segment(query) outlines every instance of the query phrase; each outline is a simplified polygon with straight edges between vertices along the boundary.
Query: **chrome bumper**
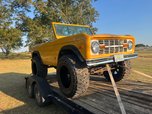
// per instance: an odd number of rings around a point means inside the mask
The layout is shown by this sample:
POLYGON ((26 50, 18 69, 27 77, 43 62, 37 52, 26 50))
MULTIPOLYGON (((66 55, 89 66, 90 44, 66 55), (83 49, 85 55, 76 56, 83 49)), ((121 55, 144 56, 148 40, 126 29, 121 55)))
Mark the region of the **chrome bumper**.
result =
MULTIPOLYGON (((86 60, 86 63, 88 67, 95 66, 103 64, 115 62, 114 60, 114 56, 113 56, 106 58, 94 59, 90 60, 86 60)), ((139 56, 137 55, 139 54, 136 53, 132 54, 124 55, 124 60, 128 60, 131 59, 136 58, 139 56)))

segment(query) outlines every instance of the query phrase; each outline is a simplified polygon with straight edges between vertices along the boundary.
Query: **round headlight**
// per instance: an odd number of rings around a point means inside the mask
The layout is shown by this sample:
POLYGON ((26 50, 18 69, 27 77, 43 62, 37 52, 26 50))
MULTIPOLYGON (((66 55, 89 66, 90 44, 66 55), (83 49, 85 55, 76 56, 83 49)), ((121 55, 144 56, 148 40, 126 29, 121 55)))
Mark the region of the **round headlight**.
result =
POLYGON ((96 54, 99 53, 100 50, 99 43, 98 41, 92 41, 91 46, 92 52, 96 54))
POLYGON ((128 41, 128 49, 131 50, 133 46, 133 45, 132 41, 128 41))

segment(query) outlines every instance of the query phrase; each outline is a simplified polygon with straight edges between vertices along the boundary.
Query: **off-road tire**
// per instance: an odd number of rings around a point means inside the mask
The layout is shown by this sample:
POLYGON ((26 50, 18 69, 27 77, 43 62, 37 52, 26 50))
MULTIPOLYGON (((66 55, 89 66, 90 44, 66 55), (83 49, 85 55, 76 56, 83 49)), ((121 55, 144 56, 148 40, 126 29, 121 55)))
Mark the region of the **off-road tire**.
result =
POLYGON ((81 63, 77 58, 76 56, 72 55, 65 55, 61 57, 58 62, 57 69, 57 73, 58 83, 61 91, 66 97, 73 98, 79 97, 81 95, 85 92, 86 92, 88 87, 89 87, 89 74, 88 69, 85 64, 81 63), (68 74, 67 72, 68 70, 68 74))
POLYGON ((32 68, 32 71, 33 75, 38 76, 44 78, 46 78, 47 74, 48 70, 47 72, 47 67, 44 65, 43 64, 41 60, 38 56, 34 56, 32 59, 32 66, 31 64, 32 68))
MULTIPOLYGON (((114 80, 117 82, 121 80, 125 77, 129 76, 131 71, 131 65, 130 61, 122 61, 124 62, 120 62, 115 65, 115 69, 112 69, 111 71, 113 75, 114 80), (114 73, 117 72, 117 74, 114 73)), ((103 74, 108 82, 109 80, 110 82, 110 78, 108 72, 109 71, 104 71, 103 74)))
POLYGON ((38 106, 42 107, 48 104, 47 101, 45 101, 41 94, 39 89, 36 83, 34 86, 34 94, 36 102, 38 106))

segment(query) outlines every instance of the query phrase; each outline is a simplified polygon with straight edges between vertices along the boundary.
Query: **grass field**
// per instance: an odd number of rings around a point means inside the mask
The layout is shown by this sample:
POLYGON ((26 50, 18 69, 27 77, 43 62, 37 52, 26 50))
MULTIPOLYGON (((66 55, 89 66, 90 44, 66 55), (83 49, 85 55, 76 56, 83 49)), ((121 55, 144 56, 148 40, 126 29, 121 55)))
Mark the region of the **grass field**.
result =
POLYGON ((139 56, 137 59, 132 60, 132 65, 133 69, 140 71, 144 73, 152 76, 152 48, 148 48, 150 49, 141 50, 137 51, 137 52, 139 56))
POLYGON ((6 57, 1 51, 0 53, 0 59, 12 59, 10 60, 17 59, 30 59, 31 55, 29 52, 15 53, 11 53, 6 57))
MULTIPOLYGON (((30 59, 6 59, 2 58, 4 59, 0 59, 0 114, 6 113, 7 114, 37 114, 46 114, 51 113, 60 114, 67 113, 62 108, 57 106, 53 104, 43 108, 39 108, 35 103, 34 99, 32 99, 28 98, 26 90, 24 85, 25 81, 24 78, 25 76, 29 76, 30 73, 31 75, 30 64, 30 59)), ((138 51, 139 55, 140 56, 136 59, 132 60, 132 68, 136 70, 140 71, 144 73, 152 76, 152 49, 145 49, 147 50, 138 51)), ((152 83, 152 79, 139 75, 135 73, 132 73, 128 78, 127 76, 127 80, 142 81, 140 82, 152 83)), ((49 72, 55 72, 55 69, 50 69, 49 72)))
MULTIPOLYGON (((131 60, 132 68, 133 69, 139 71, 148 75, 152 76, 152 48, 149 48, 145 49, 139 49, 136 51, 138 54, 138 58, 131 60)), ((130 80, 132 80, 144 82, 152 83, 152 79, 145 77, 141 75, 137 74, 133 72, 130 74, 132 75, 127 78, 130 80)))

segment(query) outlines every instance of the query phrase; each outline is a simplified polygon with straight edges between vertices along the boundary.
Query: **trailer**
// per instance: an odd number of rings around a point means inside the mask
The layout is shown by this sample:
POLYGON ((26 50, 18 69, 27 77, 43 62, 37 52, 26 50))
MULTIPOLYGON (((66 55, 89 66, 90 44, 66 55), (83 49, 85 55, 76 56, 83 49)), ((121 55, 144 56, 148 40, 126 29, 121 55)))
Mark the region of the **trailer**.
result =
MULTIPOLYGON (((75 103, 65 97, 57 92, 54 88, 53 90, 53 86, 52 86, 48 83, 47 79, 43 78, 40 76, 33 75, 33 76, 24 78, 26 79, 26 86, 29 97, 34 98, 35 96, 36 101, 39 106, 44 106, 52 102, 63 107, 70 113, 73 114, 92 114, 94 113, 90 111, 75 103)), ((110 66, 107 64, 107 69, 110 76, 111 81, 117 98, 122 114, 126 114, 124 107, 122 102, 118 91, 114 80, 112 74, 110 70, 110 66)))
MULTIPOLYGON (((152 85, 139 82, 133 82, 125 80, 122 82, 116 83, 118 84, 118 88, 121 94, 121 99, 115 83, 116 82, 111 82, 113 83, 112 85, 109 83, 102 80, 101 77, 95 76, 90 76, 90 86, 87 92, 82 97, 75 99, 69 99, 64 96, 61 92, 56 89, 54 84, 51 83, 51 86, 50 84, 50 80, 52 80, 53 75, 51 75, 51 79, 45 79, 34 75, 32 76, 24 78, 26 79, 26 86, 29 97, 34 98, 35 96, 36 101, 39 106, 44 106, 48 104, 53 103, 58 105, 64 108, 68 113, 73 114, 94 114, 92 113, 101 114, 107 114, 111 113, 120 114, 120 113, 125 114, 126 112, 130 114, 134 114, 138 113, 145 114, 151 114, 152 110, 152 96, 151 92, 152 85), (115 91, 115 96, 114 94, 115 91), (121 100, 122 97, 122 102, 121 100), (123 100, 123 105, 122 103, 123 100)), ((107 67, 110 75, 110 68, 107 67)), ((55 74, 54 77, 56 77, 55 74)), ((57 84, 56 81, 55 84, 57 84)), ((111 77, 112 79, 112 74, 111 77)))
POLYGON ((53 87, 49 84, 47 80, 38 76, 33 75, 33 76, 28 77, 24 78, 26 79, 26 86, 29 97, 34 98, 35 96, 35 99, 38 105, 41 107, 51 103, 54 103, 58 105, 63 107, 68 113, 73 114, 93 114, 93 113, 79 105, 73 102, 57 92, 58 91, 55 91, 53 87))

